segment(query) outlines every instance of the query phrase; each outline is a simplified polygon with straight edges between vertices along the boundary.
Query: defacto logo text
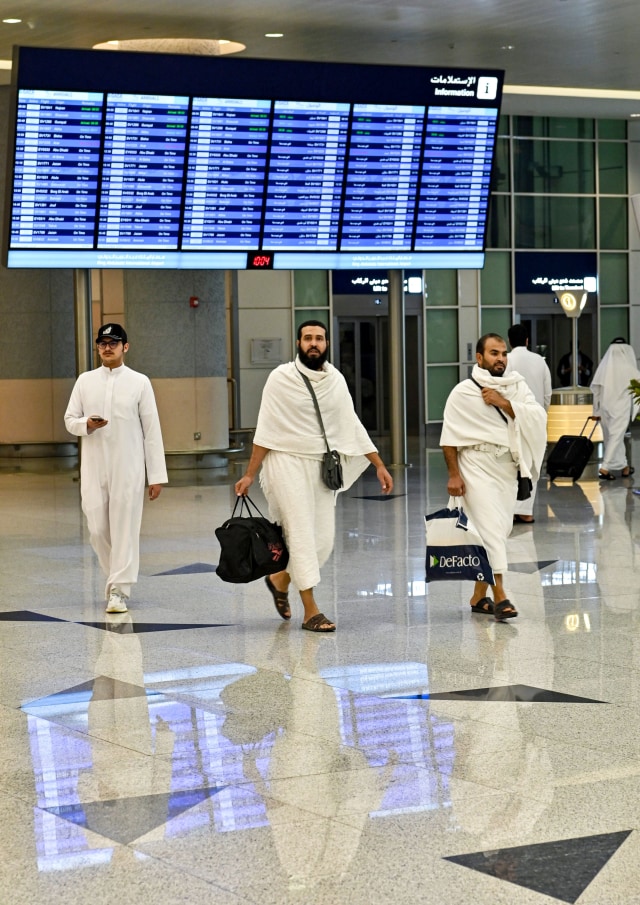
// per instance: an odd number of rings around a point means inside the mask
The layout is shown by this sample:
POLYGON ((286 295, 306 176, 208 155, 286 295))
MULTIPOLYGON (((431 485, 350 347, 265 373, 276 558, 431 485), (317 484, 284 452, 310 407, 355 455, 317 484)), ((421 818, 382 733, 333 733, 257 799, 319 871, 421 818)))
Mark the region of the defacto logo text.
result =
POLYGON ((478 568, 481 563, 480 558, 471 554, 464 556, 458 556, 454 555, 446 557, 437 557, 433 555, 430 556, 430 567, 451 568, 471 567, 478 568))

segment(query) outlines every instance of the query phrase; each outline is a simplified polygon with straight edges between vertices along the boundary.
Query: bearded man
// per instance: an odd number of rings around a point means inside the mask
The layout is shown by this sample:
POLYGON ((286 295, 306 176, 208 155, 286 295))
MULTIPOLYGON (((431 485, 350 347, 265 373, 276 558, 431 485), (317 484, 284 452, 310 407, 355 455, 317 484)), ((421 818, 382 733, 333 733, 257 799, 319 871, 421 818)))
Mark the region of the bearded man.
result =
POLYGON ((485 582, 476 581, 470 604, 473 612, 493 614, 497 622, 517 616, 518 612, 506 595, 502 578, 507 569, 506 540, 512 528, 518 488, 518 473, 536 483, 546 445, 546 414, 520 374, 514 371, 505 376, 507 364, 507 345, 500 335, 489 333, 479 339, 476 348, 476 363, 471 377, 455 386, 447 399, 440 441, 448 471, 447 493, 455 497, 464 497, 464 508, 483 541, 494 574, 493 599, 487 596, 489 585, 485 582))
POLYGON ((263 391, 251 456, 245 473, 235 485, 236 495, 246 495, 260 469, 260 483, 268 503, 270 518, 281 525, 289 552, 288 569, 268 576, 265 581, 280 616, 286 620, 292 618, 288 593, 291 581, 298 589, 304 610, 302 628, 321 633, 336 631, 336 624, 319 611, 313 589, 320 582, 320 569, 330 556, 334 545, 336 493, 324 484, 321 474, 321 464, 326 444, 310 393, 303 377, 307 377, 314 389, 330 449, 340 452, 343 472, 343 491, 350 487, 370 463, 374 465, 384 495, 392 492, 393 480, 357 415, 344 376, 327 361, 329 346, 327 328, 321 321, 309 320, 300 325, 297 336, 297 357, 294 361, 281 365, 270 374, 263 391))

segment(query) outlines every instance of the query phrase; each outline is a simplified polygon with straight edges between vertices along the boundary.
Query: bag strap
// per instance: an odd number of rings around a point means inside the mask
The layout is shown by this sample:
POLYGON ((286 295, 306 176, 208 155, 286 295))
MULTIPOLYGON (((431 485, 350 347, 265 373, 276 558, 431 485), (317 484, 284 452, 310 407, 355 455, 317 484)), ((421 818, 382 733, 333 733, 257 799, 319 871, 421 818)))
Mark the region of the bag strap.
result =
MULTIPOLYGON (((494 407, 504 422, 508 424, 508 420, 502 411, 496 404, 491 407, 494 407)), ((482 390, 482 385, 471 376, 469 376, 468 380, 470 380, 477 386, 482 390)))
POLYGON ((456 527, 464 530, 468 530, 468 518, 463 508, 464 498, 463 496, 457 497, 450 496, 447 507, 450 511, 457 511, 458 515, 456 523, 456 527))
POLYGON ((236 501, 231 516, 231 518, 235 517, 238 506, 240 504, 240 510, 237 517, 254 517, 254 513, 250 510, 252 505, 253 507, 260 517, 265 518, 256 504, 250 499, 248 495, 236 496, 236 501))
POLYGON ((326 446, 327 452, 331 452, 328 442, 320 410, 315 392, 308 377, 299 370, 296 365, 296 369, 305 383, 311 395, 322 432, 326 446))

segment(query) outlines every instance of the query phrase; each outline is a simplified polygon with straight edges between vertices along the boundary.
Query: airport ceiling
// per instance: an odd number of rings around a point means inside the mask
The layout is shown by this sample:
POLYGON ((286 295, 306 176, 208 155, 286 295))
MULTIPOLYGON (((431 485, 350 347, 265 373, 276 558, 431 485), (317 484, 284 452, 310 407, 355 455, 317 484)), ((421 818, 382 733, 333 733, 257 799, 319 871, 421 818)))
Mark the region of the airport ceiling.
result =
POLYGON ((17 24, 0 23, 0 59, 10 59, 13 45, 89 48, 100 42, 131 39, 204 38, 241 42, 246 48, 241 55, 255 58, 504 69, 506 89, 503 111, 527 114, 620 117, 640 112, 640 18, 638 0, 395 0, 164 0, 1 0, 1 17, 21 19, 17 24), (569 99, 540 92, 520 93, 525 85, 543 89, 558 86, 574 89, 569 99), (282 37, 265 37, 267 33, 282 33, 282 37))

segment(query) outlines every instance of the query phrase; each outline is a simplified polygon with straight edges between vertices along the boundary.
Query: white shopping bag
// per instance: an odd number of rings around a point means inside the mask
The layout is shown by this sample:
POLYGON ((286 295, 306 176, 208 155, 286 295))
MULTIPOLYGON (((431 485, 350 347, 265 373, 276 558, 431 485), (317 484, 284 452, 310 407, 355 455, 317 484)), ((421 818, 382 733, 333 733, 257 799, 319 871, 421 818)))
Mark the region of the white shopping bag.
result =
POLYGON ((486 582, 492 586, 496 581, 481 538, 470 522, 463 508, 461 497, 457 505, 455 498, 450 497, 448 507, 425 517, 426 529, 426 581, 447 580, 465 580, 486 582))

